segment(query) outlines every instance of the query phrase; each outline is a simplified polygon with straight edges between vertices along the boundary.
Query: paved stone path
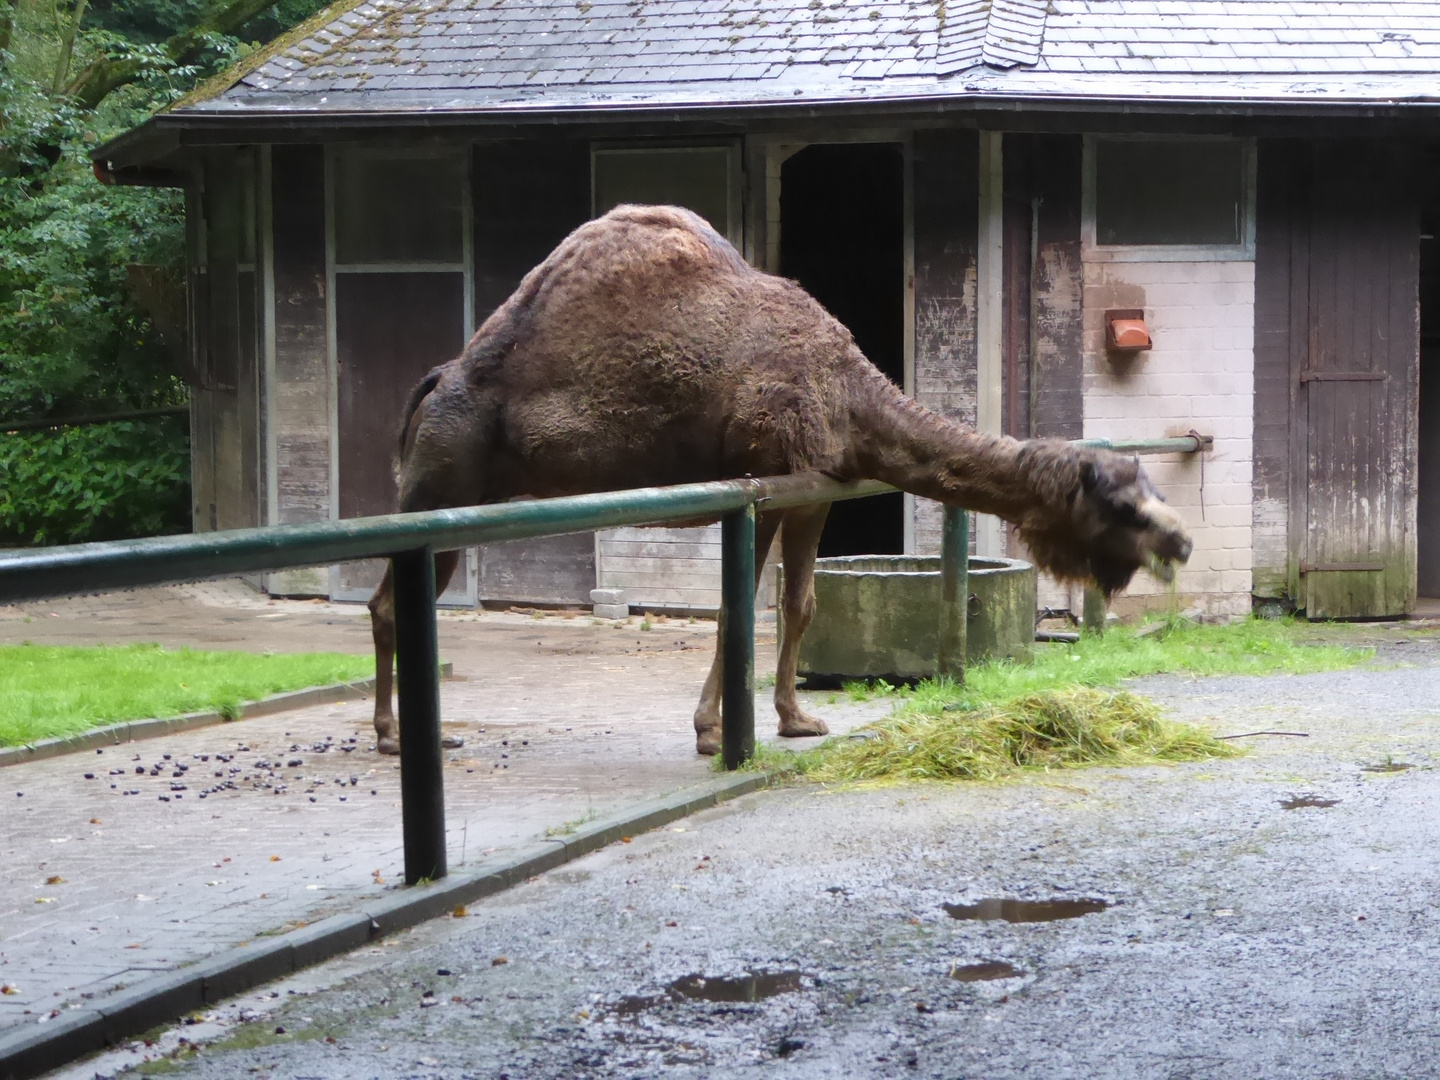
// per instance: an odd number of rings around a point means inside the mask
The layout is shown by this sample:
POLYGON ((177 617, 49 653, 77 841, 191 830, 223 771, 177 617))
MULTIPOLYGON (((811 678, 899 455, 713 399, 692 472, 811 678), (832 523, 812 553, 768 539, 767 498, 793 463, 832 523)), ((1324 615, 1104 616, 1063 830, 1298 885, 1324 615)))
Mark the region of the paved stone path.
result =
MULTIPOLYGON (((369 702, 353 700, 0 770, 0 1027, 43 1019, 70 1004, 251 939, 343 910, 395 884, 402 876, 398 763, 373 753, 369 702)), ((695 756, 689 719, 714 646, 714 623, 656 619, 651 630, 566 615, 446 613, 441 617, 441 651, 459 676, 441 691, 446 732, 465 736, 465 748, 446 754, 448 844, 452 869, 574 821, 700 782, 710 775, 710 761, 695 756)), ((0 609, 0 641, 49 644, 142 641, 226 648, 369 651, 368 622, 355 606, 266 600, 233 583, 146 590, 0 609)), ((834 695, 812 695, 808 707, 842 730, 889 710, 883 703, 857 705, 834 695)), ((761 735, 774 732, 767 690, 756 704, 761 735)), ((773 654, 773 638, 756 644, 761 658, 773 654)))

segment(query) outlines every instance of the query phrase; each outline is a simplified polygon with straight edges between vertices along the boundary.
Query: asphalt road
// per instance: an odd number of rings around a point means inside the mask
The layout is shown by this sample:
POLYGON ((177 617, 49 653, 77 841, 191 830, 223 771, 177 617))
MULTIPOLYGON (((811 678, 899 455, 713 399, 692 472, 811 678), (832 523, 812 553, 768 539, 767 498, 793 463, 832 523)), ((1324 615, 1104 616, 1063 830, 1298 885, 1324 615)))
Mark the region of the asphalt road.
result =
POLYGON ((1408 1077, 1440 1076, 1440 869, 1440 672, 1432 645, 1400 643, 1385 658, 1408 666, 1300 677, 1142 680, 1140 689, 1224 734, 1277 728, 1310 735, 1249 738, 1246 757, 1181 766, 1066 771, 1017 782, 830 791, 808 786, 759 794, 586 858, 470 909, 236 1001, 190 1025, 66 1071, 66 1077, 108 1076, 147 1057, 184 1077, 462 1077, 528 1079, 585 1077, 1408 1077), (985 900, 1090 901, 1076 917, 1029 923, 955 915, 1035 914, 985 900))

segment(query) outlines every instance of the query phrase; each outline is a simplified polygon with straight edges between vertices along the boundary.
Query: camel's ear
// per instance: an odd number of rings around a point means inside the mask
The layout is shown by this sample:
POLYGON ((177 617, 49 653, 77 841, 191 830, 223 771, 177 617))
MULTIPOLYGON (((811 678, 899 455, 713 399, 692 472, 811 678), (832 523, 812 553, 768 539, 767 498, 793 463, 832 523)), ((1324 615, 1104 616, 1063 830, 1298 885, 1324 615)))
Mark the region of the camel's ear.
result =
POLYGON ((1096 463, 1089 459, 1080 461, 1080 478, 1082 489, 1086 495, 1092 494, 1099 484, 1100 476, 1096 463))

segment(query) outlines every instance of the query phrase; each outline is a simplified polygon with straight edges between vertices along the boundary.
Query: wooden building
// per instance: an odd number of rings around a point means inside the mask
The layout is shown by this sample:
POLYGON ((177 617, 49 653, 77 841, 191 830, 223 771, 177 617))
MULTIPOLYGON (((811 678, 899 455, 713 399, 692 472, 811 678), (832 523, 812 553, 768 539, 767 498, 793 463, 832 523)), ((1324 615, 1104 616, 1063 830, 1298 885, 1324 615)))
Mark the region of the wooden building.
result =
MULTIPOLYGON (((376 513, 394 508, 389 468, 399 410, 414 379, 448 357, 569 229, 618 202, 676 202, 701 212, 758 266, 798 279, 850 327, 869 357, 917 400, 986 430, 1066 438, 1213 435, 1213 454, 1152 460, 1151 473, 1194 530, 1198 547, 1178 580, 1182 603, 1233 615, 1259 602, 1330 616, 1397 615, 1440 588, 1440 282, 1434 260, 1436 106, 1440 98, 1440 3, 1352 0, 611 0, 372 0, 339 4, 179 105, 97 151, 97 170, 117 183, 183 184, 189 196, 195 528, 210 529, 376 513), (1106 347, 1106 312, 1139 311, 1154 347, 1124 355, 1106 347)), ((592 586, 621 586, 637 605, 697 610, 716 604, 716 537, 705 530, 623 530, 471 551, 450 601, 584 603, 592 586)), ((824 552, 935 551, 939 508, 899 495, 836 507, 824 552)), ((273 575, 271 590, 363 597, 376 566, 273 575)), ((975 528, 982 553, 1007 543, 996 522, 975 528)), ((1125 604, 1160 603, 1158 587, 1137 581, 1125 604)))

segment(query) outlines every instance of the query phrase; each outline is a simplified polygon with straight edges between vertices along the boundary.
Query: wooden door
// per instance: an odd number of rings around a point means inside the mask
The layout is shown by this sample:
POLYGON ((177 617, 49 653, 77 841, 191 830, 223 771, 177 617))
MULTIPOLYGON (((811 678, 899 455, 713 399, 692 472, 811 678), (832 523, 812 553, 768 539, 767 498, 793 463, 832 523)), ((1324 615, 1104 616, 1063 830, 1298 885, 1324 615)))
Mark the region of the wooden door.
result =
MULTIPOLYGON (((342 518, 394 513, 399 507, 393 473, 402 414, 414 385, 433 367, 458 355, 464 344, 464 273, 455 272, 367 272, 336 274, 336 333, 338 368, 339 510, 342 518)), ((367 599, 383 573, 383 561, 371 560, 340 565, 333 597, 345 600, 367 599)), ((473 604, 468 555, 441 601, 450 604, 473 604)))
POLYGON ((1418 394, 1418 206, 1410 161, 1404 148, 1377 143, 1315 143, 1307 172, 1308 227, 1292 254, 1292 303, 1305 314, 1304 332, 1292 334, 1296 448, 1292 535, 1298 542, 1299 597, 1311 619, 1392 616, 1410 610, 1415 597, 1416 413, 1418 394))

